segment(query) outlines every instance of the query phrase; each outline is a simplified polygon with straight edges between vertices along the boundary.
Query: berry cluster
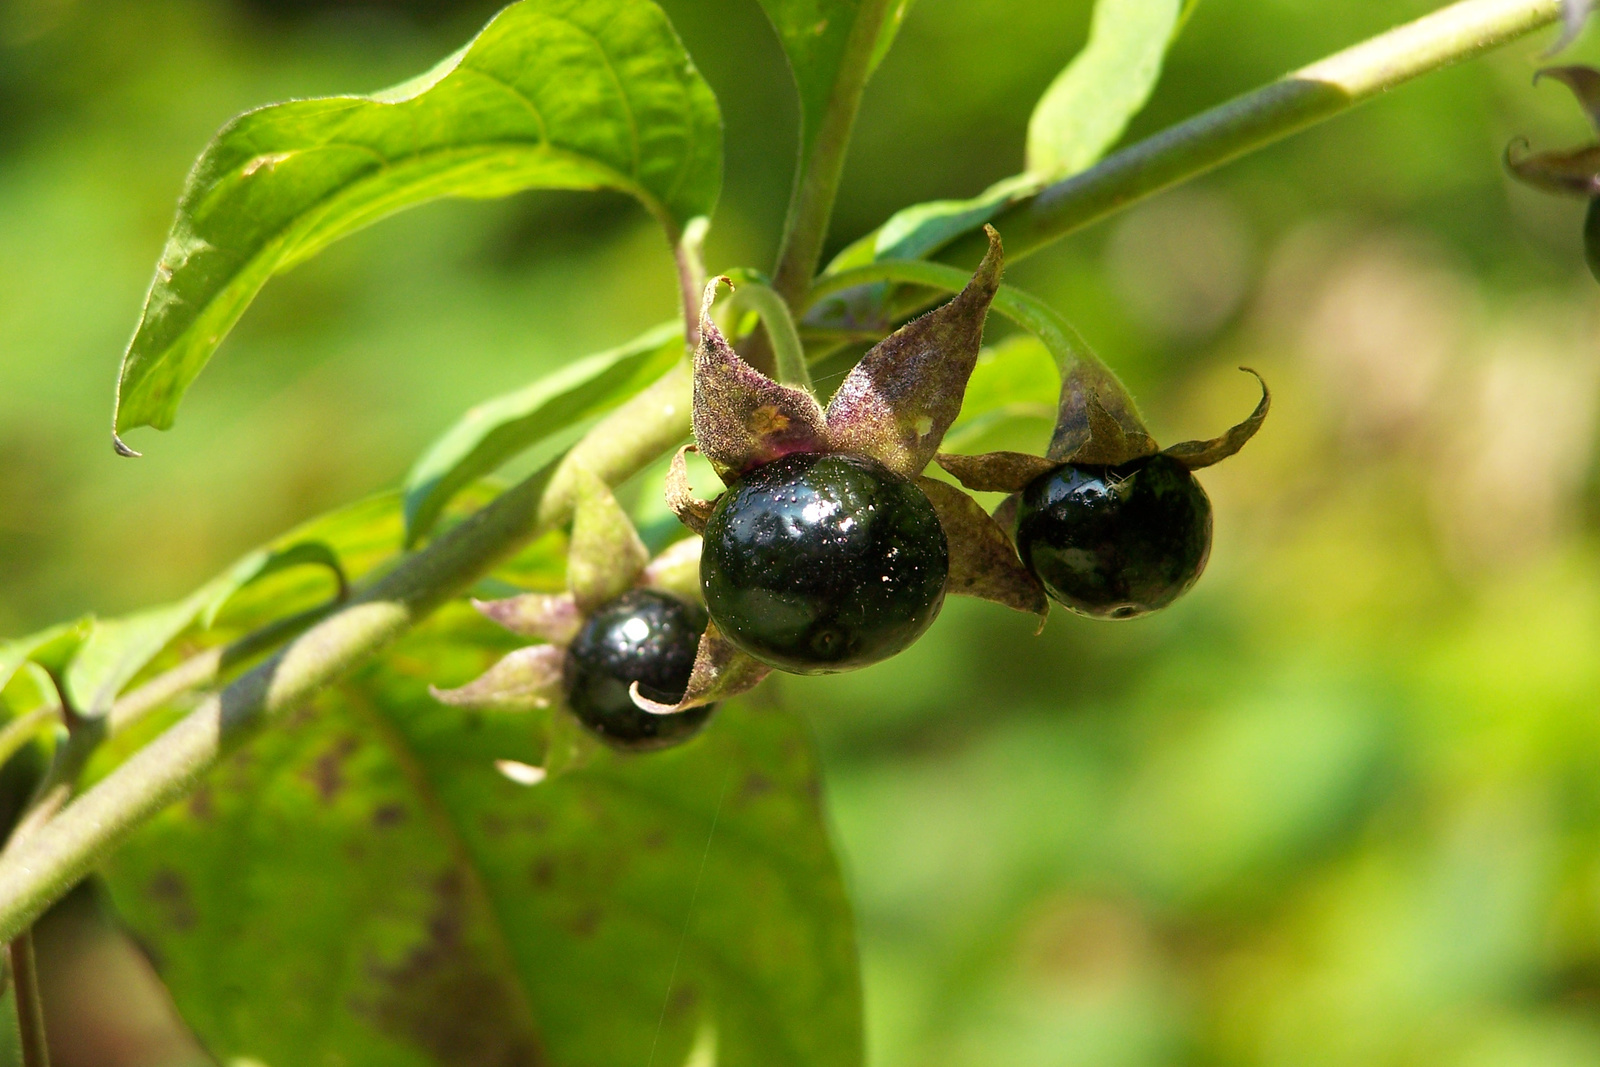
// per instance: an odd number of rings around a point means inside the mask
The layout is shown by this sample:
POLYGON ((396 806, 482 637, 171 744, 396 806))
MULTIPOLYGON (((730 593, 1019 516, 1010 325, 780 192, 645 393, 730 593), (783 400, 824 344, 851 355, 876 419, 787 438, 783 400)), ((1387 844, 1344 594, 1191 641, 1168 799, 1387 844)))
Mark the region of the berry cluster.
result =
POLYGON ((990 249, 968 285, 952 301, 902 327, 863 356, 824 408, 806 387, 777 383, 740 359, 709 314, 723 278, 706 286, 694 367, 694 443, 675 455, 667 480, 668 506, 698 535, 653 562, 604 484, 580 472, 566 595, 526 595, 477 606, 514 632, 546 641, 514 652, 469 686, 437 693, 442 700, 478 706, 544 707, 556 700, 592 736, 613 747, 640 750, 668 747, 696 734, 718 700, 750 689, 773 668, 799 674, 835 673, 881 661, 907 648, 930 627, 949 593, 980 597, 1045 618, 1051 600, 1092 618, 1129 618, 1165 607, 1195 583, 1209 556, 1212 507, 1191 472, 1235 453, 1262 425, 1270 398, 1221 438, 1158 449, 1114 375, 1087 355, 1065 366, 1058 421, 1045 457, 1006 452, 975 456, 941 455, 938 446, 959 412, 1004 262, 997 233, 989 229, 990 249), (728 488, 714 501, 697 500, 688 486, 685 452, 698 448, 728 488), (992 516, 960 488, 923 475, 934 460, 967 489, 1010 494, 992 516))

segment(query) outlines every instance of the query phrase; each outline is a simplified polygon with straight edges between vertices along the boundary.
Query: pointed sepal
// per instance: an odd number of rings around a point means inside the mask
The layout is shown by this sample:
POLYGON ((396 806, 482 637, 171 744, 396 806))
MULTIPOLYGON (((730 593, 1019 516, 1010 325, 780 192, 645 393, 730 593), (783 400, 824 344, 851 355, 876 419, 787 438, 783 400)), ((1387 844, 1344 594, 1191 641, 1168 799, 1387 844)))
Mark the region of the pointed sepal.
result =
POLYGON ((700 580, 701 537, 693 536, 674 543, 651 561, 641 578, 640 584, 665 591, 694 602, 701 602, 703 598, 700 580))
POLYGON ((1589 119, 1593 128, 1600 134, 1600 70, 1584 65, 1560 65, 1541 69, 1534 74, 1534 85, 1546 78, 1561 82, 1570 90, 1589 119))
POLYGON ((1050 609, 1045 589, 1020 561, 1006 531, 971 497, 949 484, 923 477, 916 482, 932 503, 945 533, 949 551, 949 575, 946 586, 947 593, 988 600, 1039 617, 1041 630, 1050 609))
POLYGON ((634 586, 648 563, 649 554, 627 513, 620 506, 605 482, 584 468, 574 470, 575 505, 567 571, 568 586, 579 610, 586 616, 634 586))
POLYGON ((953 300, 900 328, 871 349, 841 383, 827 410, 827 428, 838 450, 867 454, 905 478, 917 477, 933 458, 947 430, 959 413, 966 387, 977 360, 988 309, 999 286, 1005 260, 997 231, 986 226, 990 248, 969 283, 953 300))
POLYGON ((678 703, 670 705, 651 700, 641 693, 637 682, 629 689, 632 699, 638 707, 655 714, 672 714, 733 697, 754 688, 770 673, 771 668, 736 648, 718 632, 714 623, 710 623, 701 638, 691 676, 684 696, 678 703))
POLYGON ((935 458, 938 465, 958 480, 963 486, 972 491, 1018 493, 1037 478, 1058 468, 1061 464, 1045 458, 1017 452, 1002 451, 973 456, 945 453, 938 454, 935 458))
POLYGON ((727 485, 749 470, 790 453, 827 451, 828 433, 822 409, 814 397, 802 389, 779 384, 744 362, 728 343, 709 314, 719 284, 729 280, 722 276, 707 284, 700 317, 701 337, 694 364, 692 424, 698 447, 727 485))
POLYGON ((1057 463, 1115 466, 1155 453, 1159 449, 1146 429, 1135 404, 1123 385, 1109 369, 1097 361, 1079 360, 1064 374, 1056 425, 1045 457, 1057 463))
POLYGON ((1504 157, 1505 166, 1519 180, 1542 191, 1585 198, 1600 196, 1600 145, 1588 145, 1573 149, 1528 153, 1527 141, 1519 139, 1508 145, 1504 157))
POLYGON ((472 600, 473 607, 486 617, 519 636, 537 639, 556 645, 569 645, 583 624, 584 617, 571 593, 553 594, 527 593, 511 597, 493 600, 472 600))
POLYGON ((697 534, 702 534, 714 506, 714 501, 703 500, 695 496, 689 482, 685 456, 688 451, 699 451, 694 444, 681 446, 672 460, 665 480, 665 500, 668 506, 683 524, 697 534))
POLYGON ((1014 542, 1021 497, 1016 492, 1005 498, 992 514, 996 523, 1007 535, 1014 542))
POLYGON ((1191 471, 1212 465, 1237 453, 1259 430, 1270 410, 1271 394, 1263 378, 1253 369, 1240 367, 1240 369, 1256 377, 1262 391, 1261 399, 1249 417, 1231 428, 1223 436, 1203 441, 1189 441, 1175 444, 1163 450, 1163 454, 1174 459, 1191 471))
POLYGON ((497 711, 531 711, 545 708, 561 698, 564 649, 553 645, 536 645, 518 649, 506 655, 476 679, 456 689, 441 689, 431 686, 429 692, 441 702, 454 706, 497 711))

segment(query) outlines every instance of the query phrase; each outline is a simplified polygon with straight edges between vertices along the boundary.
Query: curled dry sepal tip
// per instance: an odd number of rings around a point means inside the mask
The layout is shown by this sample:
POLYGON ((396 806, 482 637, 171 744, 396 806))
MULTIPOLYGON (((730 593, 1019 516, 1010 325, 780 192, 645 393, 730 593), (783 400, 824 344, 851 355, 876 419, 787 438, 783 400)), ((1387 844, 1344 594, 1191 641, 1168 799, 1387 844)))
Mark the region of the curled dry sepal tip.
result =
MULTIPOLYGON (((1592 274, 1600 281, 1600 141, 1568 149, 1530 152, 1527 140, 1519 137, 1507 146, 1504 157, 1507 168, 1519 180, 1542 191, 1586 199, 1589 203, 1583 231, 1586 262, 1592 274)), ((1547 78, 1559 81, 1573 93, 1595 130, 1600 135, 1600 71, 1580 64, 1545 68, 1535 73, 1534 82, 1547 78)))
POLYGON ((583 762, 597 741, 628 752, 665 748, 689 739, 703 727, 721 691, 694 687, 692 670, 706 619, 698 598, 699 538, 681 540, 651 559, 634 526, 602 480, 584 469, 575 470, 575 503, 567 570, 567 592, 557 594, 527 593, 503 599, 472 602, 480 613, 519 636, 543 642, 511 651, 475 680, 455 689, 432 689, 435 698, 452 705, 509 713, 545 712, 546 755, 541 775, 506 773, 514 781, 530 784, 583 762), (633 698, 639 691, 672 703, 692 689, 696 698, 690 708, 667 718, 645 711, 633 698))
POLYGON ((1043 589, 1010 551, 1005 533, 970 497, 949 485, 921 477, 957 415, 981 345, 984 324, 1005 261, 997 232, 988 227, 989 249, 970 281, 950 302, 906 324, 863 355, 825 408, 807 389, 774 381, 741 360, 709 313, 722 278, 707 285, 701 315, 701 341, 694 360, 694 445, 729 489, 714 501, 699 500, 689 488, 683 450, 675 457, 667 480, 667 502, 684 523, 706 537, 700 576, 712 623, 702 643, 701 662, 709 672, 750 681, 773 667, 799 673, 830 673, 862 666, 894 654, 916 640, 936 616, 946 593, 980 597, 1043 616, 1048 607, 1043 589))
POLYGON ((1126 619, 1164 608, 1194 584, 1208 560, 1211 537, 1211 505, 1191 473, 1233 455, 1259 430, 1270 408, 1270 393, 1258 374, 1263 397, 1249 417, 1214 439, 1182 442, 1162 450, 1145 427, 1125 389, 1110 371, 1093 359, 1080 359, 1064 373, 1057 422, 1045 457, 1004 451, 974 456, 940 454, 937 462, 970 490, 1012 493, 995 515, 1005 528, 1013 529, 1018 556, 1052 599, 1079 613, 1099 618, 1126 619))

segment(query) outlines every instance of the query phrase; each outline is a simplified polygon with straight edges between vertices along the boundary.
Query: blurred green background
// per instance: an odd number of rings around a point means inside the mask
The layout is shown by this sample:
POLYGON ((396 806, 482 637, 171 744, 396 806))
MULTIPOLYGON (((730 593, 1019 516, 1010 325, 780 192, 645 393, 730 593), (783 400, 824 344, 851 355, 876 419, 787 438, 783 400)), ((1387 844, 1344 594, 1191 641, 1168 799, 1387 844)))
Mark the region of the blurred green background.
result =
MULTIPOLYGON (((1600 1062, 1600 553, 1595 421, 1600 388, 1598 292, 1582 267, 1578 208, 1509 185, 1498 156, 1514 135, 1548 147, 1585 139, 1582 115, 1558 86, 1530 87, 1541 39, 1426 80, 1076 236, 1012 268, 1008 280, 1055 302, 1128 380, 1164 442, 1219 432, 1254 403, 1240 363, 1260 368, 1276 392, 1274 414, 1250 448, 1202 478, 1216 505, 1216 543, 1206 580, 1167 613, 1131 623, 1092 623, 1058 611, 1037 640, 1027 620, 985 603, 953 602, 928 637, 896 661, 846 677, 771 683, 812 718, 828 767, 829 799, 860 919, 874 1067, 1401 1064, 1556 1067, 1600 1062)), ((18 634, 91 609, 109 614, 177 597, 290 523, 396 483, 416 453, 467 406, 674 314, 670 260, 644 213, 619 196, 548 195, 424 208, 360 234, 270 285, 193 391, 175 431, 134 435, 145 460, 116 460, 107 434, 114 377, 187 167, 214 129, 239 110, 281 98, 375 89, 424 69, 468 37, 495 7, 477 0, 5 0, 0 5, 0 634, 18 634)), ((920 0, 867 96, 831 239, 835 249, 912 200, 969 195, 1019 169, 1031 103, 1084 40, 1089 0, 920 0)), ((729 174, 708 249, 711 267, 771 263, 788 187, 796 112, 781 55, 753 0, 666 0, 726 114, 729 174)), ((1136 137, 1436 5, 1425 0, 1205 0, 1180 40, 1136 137)), ((179 1053, 157 998, 119 995, 140 961, 79 922, 50 949, 61 1064, 159 1064, 179 1053), (121 1022, 98 1029, 84 1022, 115 1001, 121 1022)), ((1013 426, 1007 444, 1042 446, 1042 424, 1013 426)))

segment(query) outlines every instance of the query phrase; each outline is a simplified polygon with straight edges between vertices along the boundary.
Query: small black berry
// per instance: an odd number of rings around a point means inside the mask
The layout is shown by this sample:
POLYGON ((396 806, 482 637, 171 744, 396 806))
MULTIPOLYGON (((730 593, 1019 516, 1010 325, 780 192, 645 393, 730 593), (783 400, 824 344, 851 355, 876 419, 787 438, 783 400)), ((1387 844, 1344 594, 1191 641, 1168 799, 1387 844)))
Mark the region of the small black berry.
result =
POLYGON ((1097 618, 1128 619, 1165 607, 1194 584, 1208 560, 1212 530, 1210 500, 1188 469, 1169 457, 1156 455, 1115 467, 1063 466, 1032 481, 1022 493, 1015 534, 1019 555, 1054 600, 1079 613, 1097 618))
POLYGON ((707 624, 702 608, 655 589, 634 589, 604 605, 587 620, 568 649, 564 677, 569 708, 582 724, 613 748, 643 752, 670 747, 692 738, 708 720, 714 705, 701 706, 670 715, 657 715, 639 708, 630 697, 629 686, 637 680, 643 696, 670 705, 682 699, 688 685, 700 637, 707 624))
POLYGON ((706 524, 701 561, 702 586, 712 619, 728 640, 754 658, 794 673, 821 674, 854 669, 890 657, 912 644, 930 625, 941 608, 949 564, 946 539, 933 505, 918 487, 869 458, 851 454, 798 453, 783 457, 750 471, 719 499, 706 524))

